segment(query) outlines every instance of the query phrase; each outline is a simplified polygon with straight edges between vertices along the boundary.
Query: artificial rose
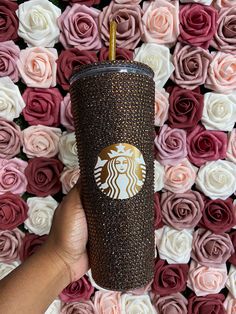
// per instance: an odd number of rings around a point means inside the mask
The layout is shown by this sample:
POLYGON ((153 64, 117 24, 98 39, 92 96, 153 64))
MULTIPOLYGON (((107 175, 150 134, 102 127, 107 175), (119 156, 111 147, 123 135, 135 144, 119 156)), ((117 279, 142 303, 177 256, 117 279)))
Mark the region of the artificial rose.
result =
POLYGON ((205 83, 205 87, 220 93, 229 93, 235 91, 236 87, 236 70, 235 72, 236 64, 236 54, 232 54, 212 51, 211 54, 212 59, 210 63, 208 71, 208 75, 205 83))
POLYGON ((79 302, 71 302, 63 305, 62 309, 61 310, 61 314, 78 314, 76 313, 85 314, 95 314, 95 311, 93 303, 90 301, 81 301, 79 302))
POLYGON ((129 49, 134 50, 139 42, 143 31, 142 20, 141 22, 142 14, 142 10, 138 4, 125 4, 125 6, 122 4, 116 3, 112 0, 109 5, 103 8, 103 11, 100 13, 98 21, 99 23, 99 28, 101 35, 101 37, 104 42, 106 46, 109 46, 110 32, 110 21, 113 20, 117 23, 116 36, 116 41, 117 47, 129 49))
POLYGON ((204 94, 204 105, 202 117, 202 123, 206 129, 212 130, 231 131, 233 128, 236 121, 236 94, 223 94, 213 93, 209 92, 204 94))
POLYGON ((225 263, 234 252, 234 248, 230 238, 228 234, 224 233, 218 235, 213 233, 209 230, 204 229, 200 228, 194 232, 193 237, 192 249, 191 256, 196 262, 204 266, 217 267, 225 263))
MULTIPOLYGON (((133 51, 123 48, 116 48, 116 60, 133 60, 133 51)), ((109 60, 109 48, 105 47, 102 47, 99 51, 99 58, 98 56, 99 61, 104 61, 109 60)))
POLYGON ((0 42, 2 42, 10 40, 17 40, 18 38, 17 29, 18 31, 19 22, 15 12, 18 8, 18 4, 12 2, 8 0, 0 0, 0 14, 1 18, 0 29, 0 42))
POLYGON ((204 202, 202 197, 200 193, 196 191, 188 191, 184 193, 176 194, 170 192, 166 192, 162 193, 161 198, 161 210, 163 222, 173 228, 178 230, 187 229, 191 229, 195 227, 201 219, 204 206, 204 202))
POLYGON ((31 233, 42 236, 42 235, 49 234, 49 233, 51 226, 54 213, 58 205, 57 201, 53 198, 50 196, 46 196, 48 197, 32 197, 27 199, 27 204, 29 209, 28 212, 28 218, 25 220, 24 225, 27 230, 31 233))
POLYGON ((0 100, 1 104, 0 109, 0 117, 9 120, 13 121, 12 120, 19 117, 20 114, 25 106, 24 100, 23 100, 18 87, 19 86, 15 85, 9 77, 0 77, 0 100))
POLYGON ((183 88, 192 90, 196 88, 200 85, 205 83, 207 77, 207 73, 208 67, 212 58, 209 52, 199 47, 194 47, 189 45, 185 45, 178 42, 175 47, 173 58, 173 63, 175 70, 171 76, 171 79, 178 85, 183 88))
POLYGON ((84 4, 88 6, 91 6, 96 5, 100 3, 100 0, 62 0, 64 1, 68 1, 66 2, 70 1, 68 2, 72 5, 76 3, 84 4))
POLYGON ((57 65, 56 61, 58 57, 56 49, 52 48, 36 47, 31 48, 27 48, 21 51, 19 56, 19 60, 17 62, 17 66, 20 73, 21 77, 25 84, 29 87, 45 88, 54 87, 56 84, 56 77, 57 65))
POLYGON ((132 296, 134 295, 126 294, 126 293, 121 296, 121 313, 132 314, 136 313, 149 314, 155 314, 155 309, 154 309, 149 296, 148 295, 132 296))
POLYGON ((61 135, 61 129, 39 125, 37 126, 31 126, 23 130, 22 135, 23 133, 23 151, 27 156, 28 158, 41 157, 46 157, 48 158, 56 156, 59 150, 59 139, 61 135))
POLYGON ((75 48, 71 48, 61 52, 57 61, 57 81, 60 86, 65 90, 69 90, 70 83, 69 82, 70 79, 73 71, 76 66, 93 63, 98 61, 97 57, 96 52, 92 51, 81 51, 75 48))
POLYGON ((20 148, 22 144, 22 134, 19 126, 12 122, 0 118, 0 158, 6 159, 10 159, 16 155, 20 152, 20 148))
POLYGON ((0 263, 0 280, 7 276, 10 273, 16 268, 18 267, 20 263, 16 261, 15 261, 11 263, 0 263))
POLYGON ((61 31, 60 36, 60 41, 65 49, 74 47, 80 50, 96 50, 101 48, 101 44, 100 35, 98 29, 98 18, 100 11, 94 8, 90 8, 85 5, 75 4, 71 7, 67 6, 65 10, 62 14, 58 19, 58 24, 61 31))
POLYGON ((220 159, 224 159, 226 157, 227 143, 227 136, 224 132, 216 131, 212 131, 206 130, 202 125, 198 125, 187 135, 187 143, 188 157, 189 161, 199 167, 203 165, 208 161, 212 161, 220 159))
POLYGON ((211 4, 213 0, 180 0, 180 2, 184 4, 187 3, 200 3, 204 5, 211 5, 211 4))
POLYGON ((165 125, 161 127, 161 129, 159 133, 156 137, 154 143, 155 143, 156 151, 156 157, 159 162, 163 165, 170 165, 174 166, 181 162, 187 155, 186 140, 186 134, 185 130, 179 129, 173 129, 169 127, 165 123, 165 125))
POLYGON ((57 24, 57 20, 61 14, 61 10, 51 2, 47 0, 30 0, 20 4, 18 9, 16 13, 19 19, 19 23, 18 34, 29 46, 52 47, 58 42, 60 31, 57 24))
POLYGON ((138 4, 142 1, 140 0, 115 0, 116 3, 123 4, 138 4))
POLYGON ((20 230, 16 228, 17 229, 0 231, 0 262, 9 263, 16 261, 14 260, 19 260, 19 251, 24 237, 24 233, 20 231, 20 230))
POLYGON ((186 130, 190 130, 194 128, 200 120, 202 116, 203 106, 203 96, 200 92, 200 88, 196 88, 195 90, 190 90, 181 88, 177 86, 175 86, 168 89, 170 93, 169 100, 170 107, 169 108, 168 117, 169 125, 173 128, 181 128, 186 130))
POLYGON ((168 117, 169 103, 168 98, 169 100, 169 95, 164 89, 158 90, 160 89, 156 89, 155 92, 155 123, 154 121, 155 126, 163 126, 168 117))
POLYGON ((168 47, 172 47, 176 42, 177 38, 179 34, 179 1, 172 1, 172 2, 165 0, 155 0, 151 2, 149 1, 144 1, 143 6, 144 14, 142 18, 143 26, 144 30, 142 38, 144 42, 148 42, 166 45, 168 47))
POLYGON ((112 292, 114 291, 107 292, 97 291, 95 294, 94 298, 94 302, 95 312, 103 314, 117 314, 121 313, 121 293, 119 292, 112 292))
POLYGON ((211 41, 216 31, 218 14, 216 9, 211 6, 206 6, 201 4, 195 3, 197 4, 187 4, 183 6, 180 11, 180 35, 178 39, 180 41, 197 47, 201 47, 205 49, 209 47, 211 41))
POLYGON ((214 295, 210 295, 198 297, 194 295, 191 296, 188 300, 188 314, 207 314, 207 313, 211 314, 215 313, 216 314, 226 314, 225 310, 224 309, 223 302, 225 298, 223 294, 212 294, 214 295))
POLYGON ((186 264, 189 262, 192 245, 192 237, 191 230, 186 230, 184 229, 179 231, 174 229, 167 226, 164 227, 155 231, 156 244, 157 246, 159 255, 161 259, 166 260, 170 264, 186 264))
POLYGON ((236 163, 236 129, 233 129, 229 134, 228 145, 226 154, 227 160, 229 160, 235 163, 236 163))
POLYGON ((24 173, 28 163, 18 158, 8 159, 0 159, 0 194, 3 194, 7 192, 11 192, 14 194, 21 194, 25 192, 26 191, 27 181, 26 177, 24 173))
POLYGON ((226 282, 226 286, 227 288, 234 298, 236 298, 236 267, 233 265, 231 265, 230 268, 227 281, 226 282))
POLYGON ((72 167, 78 166, 78 162, 77 151, 75 134, 74 132, 70 133, 64 132, 59 141, 59 153, 58 158, 62 161, 65 166, 72 167))
POLYGON ((162 220, 162 216, 160 204, 160 195, 158 193, 154 193, 154 228, 157 229, 163 226, 162 220))
POLYGON ((236 312, 236 299, 229 293, 227 296, 227 297, 224 302, 224 307, 226 311, 223 313, 228 314, 235 314, 236 312))
POLYGON ((45 241, 47 238, 47 236, 40 236, 33 234, 26 233, 24 238, 23 241, 20 251, 20 259, 22 262, 35 253, 41 246, 45 241))
POLYGON ((13 82, 17 82, 19 79, 19 73, 17 68, 16 63, 19 57, 20 50, 18 46, 12 41, 1 42, 0 59, 0 77, 2 77, 9 76, 13 82))
POLYGON ((220 9, 226 7, 231 7, 235 6, 236 2, 236 0, 215 0, 214 4, 217 9, 220 9))
POLYGON ((163 296, 159 296, 155 294, 151 295, 152 302, 154 306, 158 313, 167 314, 187 314, 187 306, 188 302, 186 298, 180 293, 174 293, 174 294, 163 296))
POLYGON ((224 264, 219 267, 209 267, 203 266, 199 264, 192 260, 189 271, 187 284, 190 289, 192 289, 197 296, 205 296, 209 294, 215 294, 220 292, 225 286, 225 285, 227 278, 227 269, 225 264, 224 264))
POLYGON ((61 313, 60 309, 61 311, 61 301, 57 299, 53 301, 48 308, 44 314, 59 314, 61 313))
POLYGON ((154 163, 154 177, 155 175, 154 184, 154 188, 155 192, 162 190, 162 189, 164 186, 164 168, 160 163, 155 160, 154 163))
POLYGON ((235 53, 236 51, 236 7, 230 7, 228 8, 224 8, 219 11, 219 16, 217 21, 218 27, 211 45, 218 50, 225 52, 230 52, 235 53))
POLYGON ((171 61, 171 55, 169 50, 167 47, 153 43, 143 43, 141 47, 136 49, 135 50, 135 55, 134 60, 146 64, 151 67, 154 72, 154 79, 156 88, 157 88, 161 89, 165 84, 174 70, 174 67, 171 61))
POLYGON ((26 106, 23 111, 23 115, 25 120, 31 125, 37 125, 39 124, 49 126, 55 126, 53 127, 59 126, 60 122, 60 104, 63 98, 60 92, 57 88, 42 89, 36 88, 26 88, 23 94, 23 98, 26 104, 26 106))
POLYGON ((8 192, 4 194, 0 195, 0 230, 12 230, 22 224, 27 217, 28 207, 24 200, 19 196, 8 192))
POLYGON ((83 277, 76 281, 71 283, 60 293, 59 297, 63 302, 67 302, 84 301, 89 300, 94 291, 94 287, 91 284, 88 277, 85 274, 83 277))
POLYGON ((229 234, 234 248, 235 248, 235 251, 231 256, 228 261, 235 266, 236 266, 236 231, 234 231, 229 234))
POLYGON ((77 183, 80 176, 80 170, 78 166, 71 168, 70 167, 66 167, 64 168, 62 174, 61 172, 60 180, 62 183, 62 190, 63 194, 67 194, 76 184, 77 183))
POLYGON ((191 188, 195 181, 196 175, 196 170, 190 162, 186 159, 174 166, 165 166, 164 183, 164 188, 174 193, 183 193, 187 191, 191 188))
POLYGON ((157 260, 155 266, 155 271, 154 278, 152 286, 152 291, 156 294, 162 296, 164 296, 183 291, 186 289, 186 285, 188 272, 188 265, 186 264, 174 264, 168 265, 167 261, 161 260, 157 260))
POLYGON ((202 166, 198 172, 196 180, 196 187, 201 191, 207 196, 212 199, 216 199, 219 198, 224 200, 228 198, 232 194, 236 191, 236 165, 231 162, 223 160, 214 161, 208 162, 203 166, 202 166))
POLYGON ((73 119, 71 102, 70 93, 68 93, 61 102, 60 111, 60 121, 63 126, 68 130, 66 131, 72 132, 75 130, 74 123, 74 119, 73 119))

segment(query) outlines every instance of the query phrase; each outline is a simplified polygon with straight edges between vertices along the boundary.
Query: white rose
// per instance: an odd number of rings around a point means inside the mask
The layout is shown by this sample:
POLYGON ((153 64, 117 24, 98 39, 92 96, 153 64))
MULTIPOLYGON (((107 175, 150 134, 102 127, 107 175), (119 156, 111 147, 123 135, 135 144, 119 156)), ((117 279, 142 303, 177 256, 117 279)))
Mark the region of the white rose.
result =
POLYGON ((170 264, 184 264, 189 263, 192 246, 192 231, 184 229, 180 231, 167 226, 163 226, 165 227, 159 229, 155 231, 155 235, 156 243, 158 250, 160 258, 166 260, 170 264))
POLYGON ((198 172, 196 180, 196 187, 201 191, 207 196, 212 199, 216 199, 219 198, 225 200, 232 194, 236 191, 236 165, 230 161, 220 160, 216 161, 208 162, 203 166, 202 166, 198 172))
POLYGON ((211 92, 204 95, 204 105, 202 117, 202 122, 206 129, 213 130, 231 131, 233 128, 236 121, 236 93, 228 94, 220 94, 211 92))
POLYGON ((147 295, 134 296, 129 294, 123 294, 121 297, 121 313, 124 314, 155 314, 156 312, 152 304, 151 305, 150 297, 147 295))
POLYGON ((55 299, 57 300, 54 300, 52 304, 49 306, 47 310, 44 314, 60 314, 61 306, 62 305, 60 300, 59 299, 55 299))
POLYGON ((135 49, 135 56, 134 60, 137 61, 144 63, 151 67, 154 72, 154 79, 156 86, 156 88, 162 88, 165 84, 174 70, 174 66, 171 62, 171 55, 168 47, 152 43, 143 43, 141 47, 135 49))
POLYGON ((27 1, 19 5, 19 7, 16 13, 19 19, 18 35, 25 40, 29 47, 30 46, 53 47, 58 42, 59 38, 60 32, 57 22, 58 17, 61 15, 61 10, 51 2, 47 0, 30 0, 32 1, 27 1))
POLYGON ((18 87, 19 86, 15 85, 9 77, 3 77, 1 78, 0 79, 0 118, 4 118, 11 121, 16 118, 18 118, 24 107, 25 107, 25 103, 22 97, 18 87))
POLYGON ((211 4, 213 0, 180 0, 181 3, 199 3, 205 5, 211 5, 211 4))
POLYGON ((80 175, 80 170, 78 166, 77 167, 69 168, 70 167, 65 167, 62 173, 61 172, 60 180, 62 183, 62 191, 65 195, 66 194, 74 187, 78 180, 80 175))
POLYGON ((155 160, 154 165, 154 171, 155 179, 154 186, 155 192, 160 191, 164 186, 164 166, 162 166, 159 162, 155 160))
POLYGON ((8 264, 4 263, 0 263, 0 280, 7 276, 10 273, 16 268, 20 265, 20 263, 16 261, 8 264))
POLYGON ((70 133, 64 132, 59 141, 59 153, 58 158, 62 161, 65 166, 72 167, 78 166, 78 162, 77 151, 76 143, 75 132, 70 133))
POLYGON ((236 267, 232 265, 231 265, 228 276, 226 283, 226 286, 230 292, 233 296, 235 299, 236 297, 236 267))
POLYGON ((41 235, 49 234, 55 209, 57 208, 58 204, 56 200, 50 196, 46 196, 48 197, 32 197, 27 199, 27 203, 29 208, 28 213, 28 218, 24 221, 25 228, 29 230, 29 232, 42 236, 41 235))

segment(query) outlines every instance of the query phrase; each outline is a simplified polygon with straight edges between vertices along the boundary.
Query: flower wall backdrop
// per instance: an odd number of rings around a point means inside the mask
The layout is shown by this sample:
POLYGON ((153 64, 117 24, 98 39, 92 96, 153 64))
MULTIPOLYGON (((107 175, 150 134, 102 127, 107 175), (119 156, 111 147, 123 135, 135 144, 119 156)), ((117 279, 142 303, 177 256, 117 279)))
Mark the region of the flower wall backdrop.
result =
POLYGON ((155 273, 153 280, 147 287, 125 293, 107 291, 97 286, 90 273, 66 287, 48 309, 47 313, 84 313, 197 314, 201 313, 236 314, 236 308, 236 192, 236 0, 183 0, 179 1, 157 0, 152 1, 128 0, 102 1, 98 0, 41 0, 19 1, 0 0, 0 259, 0 280, 36 251, 47 238, 55 209, 62 198, 79 179, 79 166, 77 161, 74 128, 69 91, 69 79, 75 66, 108 59, 109 23, 111 19, 117 20, 117 59, 135 60, 146 63, 154 70, 156 87, 154 124, 156 129, 155 146, 155 192, 154 197, 156 250, 155 273))

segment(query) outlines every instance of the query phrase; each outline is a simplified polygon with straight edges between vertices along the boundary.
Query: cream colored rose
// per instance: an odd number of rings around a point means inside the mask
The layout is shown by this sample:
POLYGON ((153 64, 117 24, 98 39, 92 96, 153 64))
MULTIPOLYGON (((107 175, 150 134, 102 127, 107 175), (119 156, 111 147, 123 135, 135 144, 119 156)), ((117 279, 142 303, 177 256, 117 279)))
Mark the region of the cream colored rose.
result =
POLYGON ((174 70, 174 67, 171 61, 171 55, 169 50, 167 47, 153 43, 145 43, 139 48, 135 49, 135 55, 134 60, 146 64, 152 68, 154 72, 154 79, 156 86, 156 88, 162 88, 165 84, 174 70))
POLYGON ((80 174, 80 170, 78 166, 76 166, 72 168, 68 167, 65 167, 62 173, 61 172, 60 180, 62 183, 62 192, 65 194, 67 194, 75 185, 78 181, 80 174))
POLYGON ((161 90, 156 89, 155 92, 155 123, 154 121, 155 126, 163 126, 168 117, 169 101, 169 93, 166 92, 165 89, 161 89, 161 90))
POLYGON ((10 273, 16 268, 20 265, 20 263, 16 261, 8 264, 4 263, 0 263, 0 280, 7 276, 10 273))
POLYGON ((49 234, 55 209, 57 208, 58 204, 56 200, 50 196, 46 196, 48 197, 32 197, 27 199, 27 203, 29 208, 28 213, 28 217, 25 221, 24 224, 26 229, 30 232, 41 236, 42 235, 49 234))
POLYGON ((236 191, 236 165, 230 161, 220 160, 208 162, 203 166, 199 169, 196 181, 196 187, 201 191, 207 196, 212 199, 216 199, 219 198, 225 200, 232 194, 236 191))
POLYGON ((18 35, 25 40, 29 47, 30 46, 53 47, 58 41, 60 32, 57 23, 57 19, 61 14, 61 10, 51 2, 48 0, 31 0, 20 4, 18 9, 16 13, 19 19, 18 35))
POLYGON ((190 258, 191 251, 192 245, 192 230, 183 229, 179 231, 168 226, 163 226, 165 227, 155 230, 155 238, 160 258, 166 260, 170 264, 185 264, 189 262, 190 258))
POLYGON ((227 297, 224 302, 224 308, 226 309, 226 313, 229 314, 236 314, 236 299, 229 293, 227 297))
POLYGON ((229 94, 225 94, 211 93, 212 92, 204 94, 204 105, 202 117, 202 122, 206 129, 212 130, 231 131, 236 123, 236 93, 229 94))
POLYGON ((236 298, 236 267, 233 265, 231 265, 230 268, 227 281, 226 284, 226 286, 227 288, 234 298, 236 298))
POLYGON ((77 151, 75 134, 74 132, 70 133, 64 132, 59 141, 59 153, 58 158, 62 161, 65 166, 69 167, 73 167, 78 166, 78 162, 77 151))
POLYGON ((0 78, 0 118, 4 118, 11 121, 16 118, 18 118, 20 114, 25 106, 25 104, 18 87, 19 86, 15 85, 9 77, 4 77, 0 78))
POLYGON ((186 3, 197 3, 205 5, 211 5, 211 4, 213 0, 180 0, 180 2, 185 4, 186 3))
POLYGON ((58 299, 57 299, 53 301, 44 314, 60 314, 61 312, 61 308, 62 304, 60 300, 58 299))
POLYGON ((155 192, 160 191, 164 186, 164 168, 159 162, 155 160, 154 165, 154 171, 155 179, 154 186, 155 192))
POLYGON ((145 314, 156 314, 156 312, 152 304, 151 303, 150 297, 147 295, 134 296, 129 294, 123 294, 121 297, 121 314, 136 314, 140 313, 145 314))

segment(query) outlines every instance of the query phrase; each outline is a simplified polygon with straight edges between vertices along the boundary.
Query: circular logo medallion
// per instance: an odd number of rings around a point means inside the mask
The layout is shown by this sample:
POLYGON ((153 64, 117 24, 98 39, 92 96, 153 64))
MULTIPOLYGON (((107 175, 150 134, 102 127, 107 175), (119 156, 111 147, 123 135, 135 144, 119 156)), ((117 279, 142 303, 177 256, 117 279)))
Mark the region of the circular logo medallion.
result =
POLYGON ((111 198, 116 199, 127 199, 137 194, 141 189, 145 181, 146 175, 146 166, 143 157, 142 153, 135 147, 129 144, 125 143, 118 143, 109 146, 103 149, 98 156, 97 163, 95 167, 94 174, 96 182, 99 188, 103 193, 111 198))

